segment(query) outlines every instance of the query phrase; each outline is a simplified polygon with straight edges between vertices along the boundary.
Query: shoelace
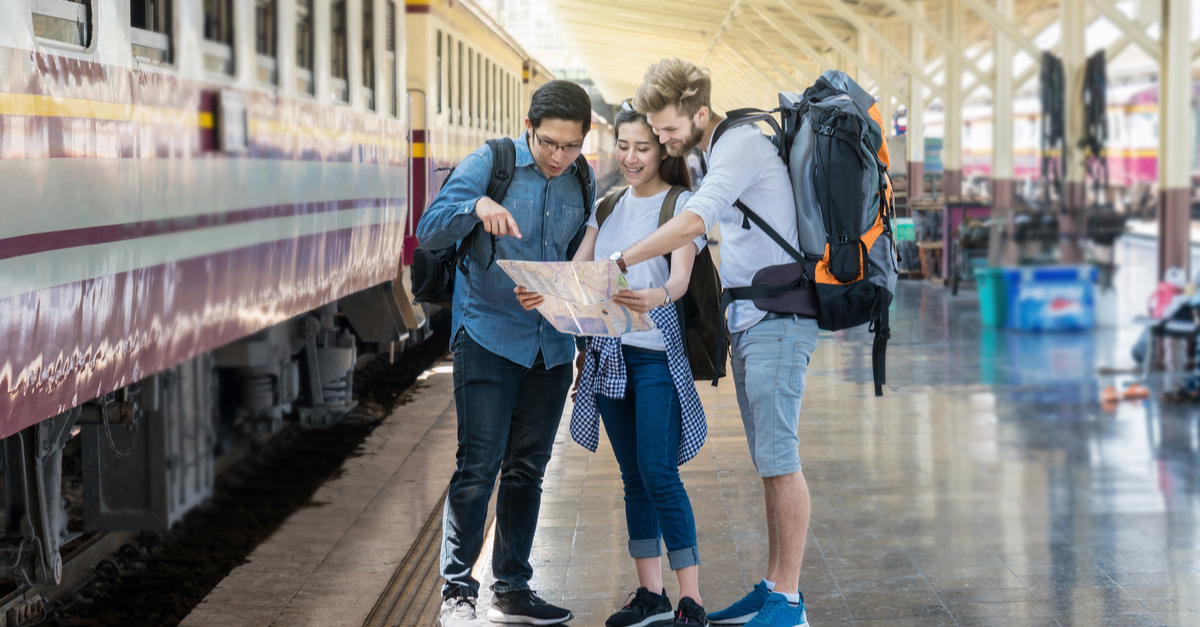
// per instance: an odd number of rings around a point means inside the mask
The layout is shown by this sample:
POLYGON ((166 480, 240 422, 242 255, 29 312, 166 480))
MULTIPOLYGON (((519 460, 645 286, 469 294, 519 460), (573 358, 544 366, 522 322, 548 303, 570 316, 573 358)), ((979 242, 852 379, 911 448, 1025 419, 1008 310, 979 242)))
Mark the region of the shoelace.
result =
POLYGON ((473 615, 476 608, 476 602, 474 598, 465 596, 460 598, 453 604, 452 613, 456 615, 460 614, 460 611, 465 609, 465 605, 473 615))
POLYGON ((626 602, 621 610, 629 609, 635 606, 648 608, 653 606, 649 601, 638 596, 636 591, 627 595, 626 602))
POLYGON ((681 606, 679 611, 676 617, 676 622, 681 621, 686 624, 694 623, 699 624, 701 623, 698 621, 692 621, 693 616, 685 616, 685 609, 681 606))

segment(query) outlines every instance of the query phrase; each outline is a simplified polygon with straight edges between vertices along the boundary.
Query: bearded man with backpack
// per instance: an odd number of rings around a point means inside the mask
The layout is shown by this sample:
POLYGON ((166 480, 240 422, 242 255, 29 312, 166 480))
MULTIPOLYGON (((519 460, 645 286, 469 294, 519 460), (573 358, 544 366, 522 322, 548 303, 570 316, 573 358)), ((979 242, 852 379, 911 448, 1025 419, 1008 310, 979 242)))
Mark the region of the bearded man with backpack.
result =
POLYGON ((528 588, 532 573, 529 559, 540 507, 541 485, 572 380, 573 337, 559 332, 538 312, 525 310, 513 296, 514 284, 494 260, 567 261, 578 246, 595 200, 595 175, 580 153, 592 119, 590 96, 579 85, 558 79, 542 86, 532 96, 524 133, 518 140, 493 140, 462 160, 418 223, 417 236, 429 265, 445 274, 440 281, 413 281, 453 285, 452 338, 454 391, 458 425, 457 465, 446 496, 440 570, 445 582, 439 625, 446 627, 479 625, 474 606, 480 584, 470 573, 483 545, 488 504, 498 472, 501 477, 496 508, 496 535, 492 560, 494 601, 487 618, 495 622, 547 625, 570 621, 572 612, 543 601, 528 588))
MULTIPOLYGON (((745 215, 733 206, 741 200, 787 241, 797 240, 797 224, 790 175, 771 141, 751 124, 728 129, 717 145, 711 139, 722 118, 710 109, 711 84, 707 71, 680 59, 665 59, 651 66, 633 101, 633 107, 644 115, 670 154, 682 156, 698 145, 703 151, 706 174, 697 192, 678 215, 648 237, 612 257, 622 269, 654 258, 708 232, 718 222, 721 226, 721 279, 724 286, 750 286, 760 270, 794 261, 762 228, 743 228, 745 215)), ((729 307, 727 324, 731 335, 732 373, 751 456, 764 484, 769 547, 768 567, 762 582, 730 608, 708 614, 710 624, 751 624, 757 627, 791 627, 808 624, 798 584, 811 504, 799 457, 798 424, 806 371, 819 334, 817 320, 794 314, 769 313, 742 299, 729 307)))
POLYGON ((742 109, 723 118, 710 110, 710 79, 705 71, 680 59, 666 59, 650 67, 632 105, 645 116, 670 154, 681 155, 698 146, 703 149, 707 173, 700 187, 680 213, 648 237, 610 258, 621 270, 676 248, 720 222, 722 238, 721 264, 722 310, 728 307, 727 327, 731 337, 731 361, 738 402, 753 462, 763 479, 769 544, 767 575, 750 593, 726 609, 707 615, 711 624, 748 624, 754 627, 808 626, 799 578, 810 513, 810 497, 799 459, 799 416, 807 369, 820 330, 839 330, 870 323, 875 331, 872 359, 876 395, 882 395, 885 374, 884 353, 889 334, 887 310, 896 286, 895 244, 891 229, 892 197, 883 124, 875 100, 842 72, 827 71, 804 94, 780 93, 781 126, 770 112, 742 109), (774 139, 764 136, 755 126, 762 121, 775 129, 774 139))

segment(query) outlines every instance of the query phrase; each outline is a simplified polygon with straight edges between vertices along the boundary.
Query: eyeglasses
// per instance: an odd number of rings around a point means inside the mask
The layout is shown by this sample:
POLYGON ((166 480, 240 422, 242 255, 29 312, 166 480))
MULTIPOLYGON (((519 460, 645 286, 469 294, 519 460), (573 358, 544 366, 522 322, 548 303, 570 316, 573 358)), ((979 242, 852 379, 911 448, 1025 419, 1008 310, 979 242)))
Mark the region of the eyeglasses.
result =
POLYGON ((539 146, 544 149, 550 151, 551 155, 560 150, 567 156, 577 155, 581 152, 583 148, 581 144, 559 145, 553 142, 544 140, 534 130, 533 134, 539 146))
POLYGON ((633 112, 634 110, 632 106, 632 98, 627 98, 621 102, 621 107, 622 111, 629 112, 633 112))

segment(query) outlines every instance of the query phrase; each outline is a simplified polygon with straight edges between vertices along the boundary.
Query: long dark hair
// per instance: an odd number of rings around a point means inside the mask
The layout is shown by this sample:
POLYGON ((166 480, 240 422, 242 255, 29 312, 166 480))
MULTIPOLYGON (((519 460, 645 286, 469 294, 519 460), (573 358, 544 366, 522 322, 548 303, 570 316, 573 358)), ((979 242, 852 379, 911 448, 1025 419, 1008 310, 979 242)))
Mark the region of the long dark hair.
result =
MULTIPOLYGON (((668 155, 660 164, 658 174, 663 181, 672 186, 678 185, 690 190, 691 186, 690 172, 683 158, 668 155)), ((616 117, 614 124, 614 142, 619 141, 620 126, 629 123, 639 123, 647 127, 651 128, 645 116, 627 108, 623 108, 616 117)), ((660 143, 658 146, 660 151, 666 151, 666 146, 660 143)))

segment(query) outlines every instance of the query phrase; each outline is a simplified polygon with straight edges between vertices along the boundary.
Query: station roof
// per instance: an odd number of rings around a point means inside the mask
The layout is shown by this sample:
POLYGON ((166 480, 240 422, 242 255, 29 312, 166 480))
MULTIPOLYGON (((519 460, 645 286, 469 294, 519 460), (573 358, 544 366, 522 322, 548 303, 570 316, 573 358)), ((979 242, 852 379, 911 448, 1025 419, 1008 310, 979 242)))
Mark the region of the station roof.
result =
MULTIPOLYGON (((959 0, 963 6, 962 48, 947 46, 948 0, 701 0, 551 0, 558 20, 607 102, 618 102, 634 94, 648 65, 664 57, 677 56, 700 64, 713 74, 715 108, 725 110, 747 106, 775 107, 777 91, 801 91, 826 69, 842 69, 871 92, 892 94, 899 108, 909 104, 909 71, 920 71, 925 78, 922 98, 926 106, 938 99, 947 49, 954 49, 964 68, 966 97, 986 95, 994 81, 991 69, 993 38, 1001 31, 1014 40, 1016 88, 1035 77, 1041 49, 1057 49, 1061 3, 1047 0, 1013 0, 1012 19, 1002 19, 995 9, 997 0, 959 0), (924 63, 914 65, 910 51, 910 24, 916 24, 925 39, 924 63)), ((1088 49, 1108 48, 1110 59, 1128 48, 1158 46, 1154 2, 1082 0, 1088 31, 1088 49)))

